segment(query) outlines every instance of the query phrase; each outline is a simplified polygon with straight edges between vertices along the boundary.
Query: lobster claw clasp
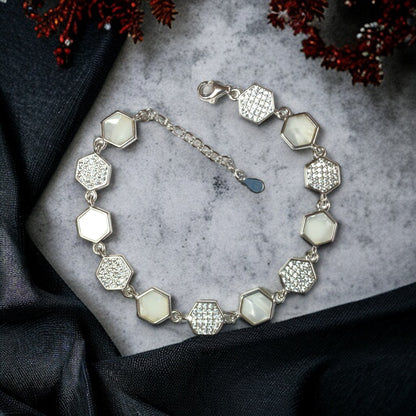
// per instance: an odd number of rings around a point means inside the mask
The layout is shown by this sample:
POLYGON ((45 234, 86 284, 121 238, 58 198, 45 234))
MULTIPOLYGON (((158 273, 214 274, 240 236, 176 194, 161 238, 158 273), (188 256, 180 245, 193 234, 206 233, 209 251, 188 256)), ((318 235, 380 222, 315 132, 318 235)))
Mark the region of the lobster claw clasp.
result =
POLYGON ((211 104, 215 104, 218 100, 220 98, 230 92, 230 87, 222 84, 217 81, 212 80, 210 81, 204 81, 199 84, 197 88, 199 98, 203 101, 211 104))

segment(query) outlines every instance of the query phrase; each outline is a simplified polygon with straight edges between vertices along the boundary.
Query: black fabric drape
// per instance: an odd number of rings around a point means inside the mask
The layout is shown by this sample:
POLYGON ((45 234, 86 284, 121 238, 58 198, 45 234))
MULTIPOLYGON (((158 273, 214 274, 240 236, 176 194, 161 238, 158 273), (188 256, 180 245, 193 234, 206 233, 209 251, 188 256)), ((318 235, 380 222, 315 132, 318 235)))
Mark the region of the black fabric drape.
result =
POLYGON ((11 415, 270 415, 416 415, 416 369, 416 284, 369 299, 345 305, 284 322, 220 334, 211 338, 192 338, 182 343, 128 357, 121 357, 99 323, 63 282, 26 236, 24 222, 93 101, 124 40, 112 34, 99 32, 92 26, 87 28, 76 53, 74 65, 68 69, 58 69, 51 54, 53 40, 36 40, 31 23, 25 19, 19 7, 10 3, 0 5, 0 103, 0 202, 0 414, 11 415))

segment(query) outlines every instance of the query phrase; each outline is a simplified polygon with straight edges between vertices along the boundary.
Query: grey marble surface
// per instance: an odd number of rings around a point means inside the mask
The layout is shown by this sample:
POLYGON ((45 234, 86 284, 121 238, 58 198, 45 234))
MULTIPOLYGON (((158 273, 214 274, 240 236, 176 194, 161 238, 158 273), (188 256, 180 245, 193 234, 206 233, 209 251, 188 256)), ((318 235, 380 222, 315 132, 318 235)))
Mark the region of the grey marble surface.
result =
MULTIPOLYGON (((322 248, 317 270, 319 281, 306 296, 292 295, 276 311, 274 320, 279 321, 381 293, 415 281, 414 217, 416 213, 414 168, 415 164, 414 137, 415 133, 416 79, 402 55, 395 56, 387 67, 385 84, 380 88, 352 86, 348 75, 322 69, 319 62, 308 60, 299 52, 301 38, 293 36, 289 30, 280 32, 267 25, 267 2, 178 1, 179 13, 171 31, 147 19, 144 43, 136 45, 127 41, 105 85, 27 223, 31 237, 59 274, 99 320, 124 356, 181 341, 193 335, 188 326, 166 323, 156 328, 136 318, 134 302, 114 292, 104 290, 94 276, 99 258, 92 253, 90 244, 77 237, 74 219, 86 206, 83 189, 73 178, 76 159, 91 152, 92 139, 100 133, 99 121, 116 109, 131 113, 150 105, 196 134, 222 153, 231 155, 239 167, 266 182, 266 191, 258 195, 249 192, 226 171, 210 162, 194 149, 152 122, 140 125, 140 140, 125 150, 108 149, 104 156, 113 164, 113 179, 110 187, 100 192, 97 205, 113 212, 114 233, 107 241, 108 251, 124 254, 136 270, 133 282, 141 291, 155 285, 174 295, 176 309, 188 311, 198 298, 215 298, 226 311, 237 308, 239 293, 260 285, 272 289, 279 287, 277 271, 289 257, 303 254, 309 246, 298 236, 302 215, 313 211, 317 195, 303 187, 303 165, 311 159, 309 152, 293 152, 279 137, 281 123, 275 118, 258 127, 239 117, 236 104, 226 99, 214 106, 198 101, 195 87, 204 79, 218 79, 243 88, 255 81, 274 90, 277 105, 287 105, 295 112, 309 111, 322 125, 319 142, 327 147, 331 157, 342 165, 343 186, 331 195, 332 215, 341 223, 335 244, 322 248)), ((223 330, 233 330, 247 325, 240 323, 223 330)))

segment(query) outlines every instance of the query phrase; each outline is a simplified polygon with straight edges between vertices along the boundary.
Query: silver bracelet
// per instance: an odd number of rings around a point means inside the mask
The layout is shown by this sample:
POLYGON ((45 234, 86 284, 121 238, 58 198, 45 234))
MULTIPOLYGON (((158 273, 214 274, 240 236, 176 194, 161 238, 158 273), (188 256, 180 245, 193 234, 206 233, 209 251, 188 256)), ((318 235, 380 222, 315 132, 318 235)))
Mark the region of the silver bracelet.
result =
POLYGON ((281 136, 292 150, 308 149, 312 151, 313 160, 304 167, 305 187, 320 194, 315 211, 303 217, 300 234, 311 246, 304 256, 290 258, 278 272, 283 288, 273 291, 258 287, 240 294, 238 308, 233 311, 223 311, 216 300, 198 300, 187 314, 172 308, 172 296, 156 286, 139 293, 131 283, 133 269, 124 256, 119 254, 108 254, 104 241, 112 232, 110 212, 96 206, 97 191, 110 185, 111 165, 100 155, 109 144, 122 149, 138 139, 138 126, 140 122, 156 121, 174 135, 195 147, 207 158, 230 171, 237 180, 254 192, 263 192, 264 184, 261 180, 247 177, 245 172, 237 167, 231 157, 218 153, 200 139, 152 109, 142 109, 132 117, 119 111, 113 113, 101 122, 101 135, 93 141, 94 152, 78 160, 76 164, 75 179, 86 189, 85 198, 89 207, 77 217, 76 223, 79 236, 92 243, 93 252, 102 258, 95 275, 106 290, 121 290, 123 295, 136 301, 138 317, 154 325, 169 320, 174 323, 188 323, 196 335, 212 335, 218 333, 225 324, 234 324, 240 317, 252 326, 271 320, 276 304, 283 303, 288 293, 304 294, 309 291, 317 279, 314 264, 319 260, 318 247, 334 241, 337 223, 329 213, 330 205, 328 194, 341 184, 340 165, 326 157, 326 149, 316 144, 319 125, 308 113, 293 114, 288 107, 275 108, 273 92, 255 83, 244 91, 215 81, 205 81, 198 86, 199 98, 214 105, 220 97, 227 95, 232 101, 237 101, 240 115, 249 121, 260 124, 273 115, 283 121, 281 136))

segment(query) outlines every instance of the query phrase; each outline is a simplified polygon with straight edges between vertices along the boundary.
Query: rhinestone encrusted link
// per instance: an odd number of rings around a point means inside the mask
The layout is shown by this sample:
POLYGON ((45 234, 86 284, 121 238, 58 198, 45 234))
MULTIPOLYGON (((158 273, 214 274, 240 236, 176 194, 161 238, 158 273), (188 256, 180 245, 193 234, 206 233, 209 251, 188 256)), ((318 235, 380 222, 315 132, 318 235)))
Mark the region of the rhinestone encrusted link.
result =
POLYGON ((110 255, 102 258, 96 272, 96 276, 106 290, 121 290, 126 287, 130 280, 134 272, 132 268, 129 264, 126 259, 123 255, 110 255))
POLYGON ((221 329, 224 323, 224 315, 218 304, 215 300, 202 300, 195 303, 188 315, 187 319, 194 333, 198 335, 213 335, 218 333, 221 329))
POLYGON ((305 187, 321 193, 328 193, 334 190, 340 185, 341 181, 340 167, 339 164, 325 157, 320 157, 306 165, 305 166, 305 187))
POLYGON ((305 293, 310 290, 313 285, 317 279, 312 263, 308 260, 300 258, 290 258, 286 263, 279 271, 279 275, 284 286, 286 290, 291 292, 298 293, 305 293))
POLYGON ((78 160, 76 168, 76 172, 75 177, 78 182, 88 190, 96 190, 101 189, 109 185, 111 176, 111 165, 101 157, 94 153, 82 158, 78 160))
POLYGON ((256 84, 253 84, 240 95, 238 99, 239 111, 240 115, 248 120, 257 124, 261 123, 274 113, 274 101, 273 92, 256 84))

